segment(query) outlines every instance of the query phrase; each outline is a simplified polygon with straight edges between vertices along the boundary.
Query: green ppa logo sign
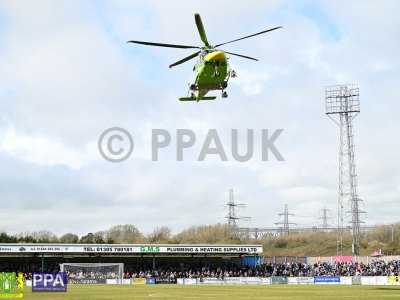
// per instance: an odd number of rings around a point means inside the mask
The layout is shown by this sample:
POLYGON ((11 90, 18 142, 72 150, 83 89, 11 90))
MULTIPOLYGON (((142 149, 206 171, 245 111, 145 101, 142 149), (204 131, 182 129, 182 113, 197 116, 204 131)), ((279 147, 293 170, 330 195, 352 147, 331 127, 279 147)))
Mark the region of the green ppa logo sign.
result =
POLYGON ((23 298, 23 291, 24 281, 23 274, 19 272, 18 276, 13 272, 1 272, 0 275, 0 298, 23 298))
POLYGON ((158 246, 144 246, 140 247, 140 252, 143 253, 156 253, 160 252, 160 247, 158 246))

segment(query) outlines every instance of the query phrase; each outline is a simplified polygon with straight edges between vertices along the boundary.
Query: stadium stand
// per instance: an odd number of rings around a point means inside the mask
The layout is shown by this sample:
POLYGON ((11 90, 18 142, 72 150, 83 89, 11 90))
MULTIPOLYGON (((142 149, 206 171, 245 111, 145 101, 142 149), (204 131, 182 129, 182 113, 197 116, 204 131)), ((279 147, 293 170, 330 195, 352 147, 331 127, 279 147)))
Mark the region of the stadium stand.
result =
MULTIPOLYGON (((123 278, 151 278, 164 279, 170 282, 180 278, 217 278, 240 277, 271 277, 275 276, 296 277, 335 276, 399 276, 400 270, 400 260, 385 261, 377 259, 367 263, 359 262, 313 262, 313 263, 290 261, 285 262, 277 260, 273 261, 261 258, 262 247, 257 245, 111 245, 44 245, 0 244, 0 272, 23 272, 26 279, 30 279, 33 272, 43 271, 48 272, 59 272, 61 263, 97 263, 110 264, 110 262, 123 264, 123 278)), ((113 279, 117 277, 116 271, 99 272, 83 270, 83 269, 68 270, 68 277, 73 280, 82 279, 113 279)))

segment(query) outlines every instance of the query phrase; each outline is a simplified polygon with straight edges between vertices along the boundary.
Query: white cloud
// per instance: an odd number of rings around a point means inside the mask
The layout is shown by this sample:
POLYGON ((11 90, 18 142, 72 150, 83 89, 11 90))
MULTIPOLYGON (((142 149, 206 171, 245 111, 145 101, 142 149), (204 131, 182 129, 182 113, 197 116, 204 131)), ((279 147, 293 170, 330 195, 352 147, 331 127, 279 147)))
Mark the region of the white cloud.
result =
POLYGON ((10 128, 5 131, 3 136, 0 140, 0 151, 5 151, 7 154, 26 161, 28 162, 45 166, 60 165, 64 165, 73 169, 77 169, 90 162, 93 158, 93 150, 91 154, 88 149, 94 149, 93 145, 87 145, 83 151, 66 146, 62 142, 44 137, 38 137, 22 135, 17 134, 14 128, 10 128))

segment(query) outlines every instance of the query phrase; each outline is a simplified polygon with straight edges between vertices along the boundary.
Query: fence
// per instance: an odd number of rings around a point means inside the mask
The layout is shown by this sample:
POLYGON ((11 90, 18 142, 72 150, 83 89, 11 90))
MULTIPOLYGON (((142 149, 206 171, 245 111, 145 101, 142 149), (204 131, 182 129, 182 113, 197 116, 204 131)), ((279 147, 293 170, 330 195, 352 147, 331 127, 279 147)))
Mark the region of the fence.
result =
POLYGON ((361 256, 330 256, 326 257, 307 257, 306 260, 307 263, 312 264, 320 262, 325 262, 329 263, 338 262, 345 261, 343 262, 349 261, 362 263, 367 264, 378 260, 388 262, 396 260, 400 260, 400 256, 383 256, 379 257, 361 256))
MULTIPOLYGON (((400 285, 400 276, 356 276, 350 277, 340 276, 328 276, 306 277, 295 277, 274 276, 270 277, 237 277, 215 278, 180 278, 176 279, 140 278, 118 280, 107 279, 106 284, 142 285, 157 284, 198 285, 273 285, 278 284, 301 285, 382 285, 400 285)), ((31 280, 25 282, 26 286, 31 286, 32 284, 31 280)), ((93 281, 86 284, 95 284, 93 281)))
POLYGON ((266 278, 256 277, 242 277, 214 278, 200 279, 190 278, 186 279, 182 278, 177 280, 177 285, 201 285, 205 284, 214 285, 264 285, 285 284, 294 285, 292 284, 305 285, 378 285, 400 285, 399 276, 356 276, 352 277, 336 276, 298 277, 293 277, 274 276, 266 278))
POLYGON ((270 257, 264 257, 263 262, 266 263, 279 263, 277 264, 286 263, 307 263, 307 257, 299 256, 274 256, 270 257))

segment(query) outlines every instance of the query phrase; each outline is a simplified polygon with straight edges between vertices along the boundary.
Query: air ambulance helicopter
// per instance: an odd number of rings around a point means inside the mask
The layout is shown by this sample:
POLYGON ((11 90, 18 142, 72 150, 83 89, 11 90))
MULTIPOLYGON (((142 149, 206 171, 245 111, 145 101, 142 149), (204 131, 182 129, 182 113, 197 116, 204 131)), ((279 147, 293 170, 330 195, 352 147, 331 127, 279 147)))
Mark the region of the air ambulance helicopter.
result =
POLYGON ((194 82, 189 84, 189 95, 186 97, 180 97, 179 101, 192 101, 213 100, 217 98, 214 96, 205 96, 209 91, 218 90, 222 91, 222 97, 225 98, 228 96, 225 90, 227 88, 229 79, 236 77, 236 72, 229 67, 227 54, 257 61, 258 59, 252 57, 226 51, 217 49, 217 47, 259 35, 281 28, 283 27, 280 26, 272 28, 223 43, 212 45, 208 42, 204 27, 200 15, 196 13, 195 16, 195 21, 201 39, 204 44, 202 47, 197 46, 170 44, 132 40, 127 42, 150 46, 154 46, 185 49, 199 49, 198 51, 170 65, 170 68, 179 65, 196 57, 200 57, 193 69, 195 73, 195 78, 194 82))

